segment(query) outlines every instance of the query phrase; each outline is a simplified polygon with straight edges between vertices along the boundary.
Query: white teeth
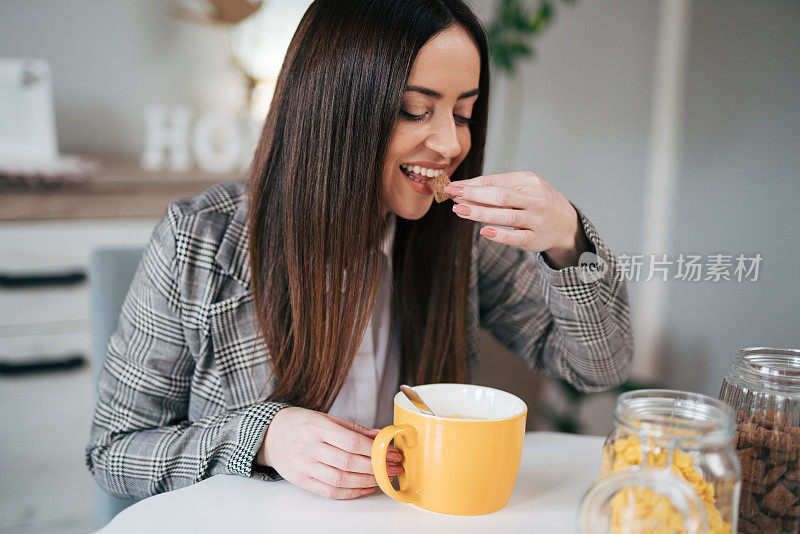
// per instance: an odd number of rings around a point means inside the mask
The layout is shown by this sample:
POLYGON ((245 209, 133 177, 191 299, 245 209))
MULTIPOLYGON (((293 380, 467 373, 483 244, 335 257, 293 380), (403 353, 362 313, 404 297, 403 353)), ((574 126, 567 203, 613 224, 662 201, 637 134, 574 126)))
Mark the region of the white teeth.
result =
POLYGON ((441 175, 444 171, 441 169, 431 169, 423 167, 416 165, 412 166, 408 165, 401 165, 401 169, 402 168, 407 171, 418 175, 424 177, 432 178, 441 175))

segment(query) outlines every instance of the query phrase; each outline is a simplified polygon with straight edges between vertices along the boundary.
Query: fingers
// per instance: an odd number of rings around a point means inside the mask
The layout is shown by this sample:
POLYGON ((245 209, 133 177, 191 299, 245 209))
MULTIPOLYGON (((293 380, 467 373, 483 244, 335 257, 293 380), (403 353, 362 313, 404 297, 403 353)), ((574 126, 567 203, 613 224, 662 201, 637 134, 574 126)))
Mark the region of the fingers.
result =
MULTIPOLYGON (((373 471, 371 457, 374 438, 380 429, 367 429, 357 424, 323 413, 296 407, 289 407, 279 412, 265 435, 263 449, 271 452, 264 465, 270 465, 292 484, 327 498, 350 499, 372 492, 377 484, 373 471)), ((395 447, 391 447, 387 454, 385 472, 391 477, 403 472, 402 467, 391 463, 403 459, 395 447)))
POLYGON ((468 179, 454 181, 450 183, 457 186, 469 185, 476 186, 501 186, 510 187, 516 189, 523 189, 534 187, 545 182, 540 176, 535 173, 528 171, 514 172, 480 176, 468 179))
MULTIPOLYGON (((378 485, 376 478, 371 472, 368 474, 351 472, 336 468, 321 462, 316 462, 311 467, 308 474, 312 477, 331 486, 343 488, 357 488, 374 487, 378 485)), ((403 472, 402 467, 398 466, 387 467, 387 473, 390 478, 403 472)))
POLYGON ((535 236, 533 231, 526 229, 510 229, 491 226, 487 226, 480 229, 480 234, 484 237, 496 242, 508 245, 518 246, 528 250, 533 250, 532 245, 535 236))
MULTIPOLYGON (((322 443, 316 456, 317 460, 332 467, 349 472, 367 474, 373 474, 372 462, 370 457, 355 454, 351 454, 330 445, 326 443, 322 443)), ((388 472, 399 465, 387 459, 386 465, 388 472)), ((402 468, 398 471, 402 473, 402 468)))
POLYGON ((356 473, 341 470, 320 462, 316 462, 309 470, 308 474, 312 477, 326 484, 339 488, 356 488, 373 487, 377 485, 377 481, 372 474, 356 473))
POLYGON ((372 488, 345 488, 335 487, 311 477, 307 477, 299 486, 320 496, 331 499, 353 499, 365 494, 370 493, 375 490, 372 488))
MULTIPOLYGON (((320 421, 319 436, 321 440, 314 455, 316 460, 307 473, 310 491, 329 498, 340 499, 348 499, 360 496, 369 492, 366 488, 373 488, 378 485, 373 472, 371 457, 374 438, 380 430, 366 428, 353 422, 325 413, 325 417, 320 421)), ((390 446, 387 455, 386 472, 390 478, 403 472, 402 466, 392 463, 402 461, 402 456, 396 448, 390 446)))
MULTIPOLYGON (((387 451, 387 461, 397 462, 401 462, 403 460, 403 456, 401 452, 395 446, 389 445, 387 451)), ((381 429, 370 429, 368 436, 374 440, 375 436, 379 433, 381 429)))
POLYGON ((459 217, 480 222, 497 225, 519 228, 525 228, 530 229, 532 225, 530 214, 527 210, 490 207, 465 202, 454 205, 452 209, 459 217))
MULTIPOLYGON (((330 414, 324 414, 330 419, 343 427, 357 432, 374 440, 375 436, 379 433, 381 429, 369 429, 350 421, 345 420, 330 414)), ((402 456, 398 449, 393 446, 389 446, 388 450, 387 459, 394 461, 402 461, 402 456)))
POLYGON ((320 435, 323 441, 346 452, 367 456, 371 456, 373 440, 362 434, 344 427, 330 419, 322 420, 320 435))
POLYGON ((448 189, 453 186, 447 186, 444 191, 452 194, 460 201, 471 201, 487 205, 516 208, 527 208, 532 203, 529 195, 521 191, 507 187, 487 186, 467 186, 448 189))
MULTIPOLYGON (((330 416, 327 421, 328 425, 323 422, 323 427, 320 432, 320 436, 323 441, 346 452, 371 457, 374 438, 377 433, 354 423, 330 416), (349 430, 343 426, 338 421, 349 424, 351 428, 357 427, 363 429, 366 433, 366 435, 353 430, 349 430)), ((402 456, 396 447, 389 446, 387 453, 387 460, 394 461, 402 461, 402 456)))
POLYGON ((467 201, 465 200, 461 197, 455 197, 452 199, 455 204, 467 203, 471 205, 476 205, 486 207, 495 207, 489 204, 486 204, 473 201, 467 201))

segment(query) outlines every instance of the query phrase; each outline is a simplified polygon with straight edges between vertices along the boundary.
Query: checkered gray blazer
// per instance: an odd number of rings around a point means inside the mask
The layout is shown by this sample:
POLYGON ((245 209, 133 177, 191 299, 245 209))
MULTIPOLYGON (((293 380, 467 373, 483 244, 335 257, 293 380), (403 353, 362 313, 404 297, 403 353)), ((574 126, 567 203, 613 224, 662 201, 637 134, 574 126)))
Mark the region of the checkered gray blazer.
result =
MULTIPOLYGON (((97 482, 113 496, 140 498, 185 486, 216 474, 227 473, 278 481, 281 477, 274 470, 255 467, 253 461, 271 419, 285 404, 260 401, 267 375, 266 352, 256 325, 248 259, 245 186, 241 180, 218 185, 193 198, 174 201, 153 233, 124 302, 118 326, 107 347, 107 356, 98 382, 98 398, 85 459, 97 482)), ((601 280, 587 283, 580 280, 576 266, 553 271, 539 254, 532 254, 479 237, 476 231, 468 306, 468 344, 473 376, 477 368, 479 327, 485 328, 532 368, 562 377, 580 389, 596 392, 624 381, 633 354, 627 289, 617 275, 616 260, 586 217, 580 214, 587 237, 610 268, 601 280)))

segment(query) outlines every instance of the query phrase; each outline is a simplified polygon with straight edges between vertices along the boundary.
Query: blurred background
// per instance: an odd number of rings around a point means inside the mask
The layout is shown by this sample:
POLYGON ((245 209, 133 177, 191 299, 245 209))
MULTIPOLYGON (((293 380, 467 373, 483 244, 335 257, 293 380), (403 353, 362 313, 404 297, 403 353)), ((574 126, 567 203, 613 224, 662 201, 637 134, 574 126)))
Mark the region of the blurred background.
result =
MULTIPOLYGON (((798 347, 800 236, 800 179, 800 2, 793 0, 665 0, 471 1, 492 32, 495 62, 486 173, 530 169, 543 177, 586 213, 617 257, 642 258, 641 275, 628 278, 636 340, 635 375, 628 387, 658 385, 716 396, 737 350, 746 346, 798 347), (681 279, 677 258, 700 255, 704 268, 699 280, 681 279), (738 281, 735 270, 737 256, 757 259, 758 270, 738 281), (649 276, 653 258, 669 261, 649 276), (712 275, 711 261, 730 276, 712 275)), ((103 310, 90 306, 92 250, 143 246, 170 199, 194 195, 212 184, 242 176, 287 43, 308 2, 271 0, 260 5, 244 2, 178 1, 6 0, 0 2, 0 153, 0 505, 0 532, 85 532, 95 527, 95 488, 83 460, 93 402, 92 333, 103 310), (31 148, 33 157, 15 160, 23 145, 31 148)), ((528 428, 606 434, 617 392, 582 396, 555 380, 536 376, 486 334, 479 382, 523 396, 531 408, 528 428)))

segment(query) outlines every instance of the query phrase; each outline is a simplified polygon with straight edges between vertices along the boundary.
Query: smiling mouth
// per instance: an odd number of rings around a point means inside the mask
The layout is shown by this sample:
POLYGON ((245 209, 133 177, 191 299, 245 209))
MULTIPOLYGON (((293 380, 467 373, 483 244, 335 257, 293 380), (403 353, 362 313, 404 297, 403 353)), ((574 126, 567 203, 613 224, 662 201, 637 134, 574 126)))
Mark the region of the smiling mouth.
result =
POLYGON ((430 169, 418 166, 400 165, 400 168, 403 173, 412 180, 423 184, 427 184, 427 182, 440 175, 444 171, 441 169, 430 169))

